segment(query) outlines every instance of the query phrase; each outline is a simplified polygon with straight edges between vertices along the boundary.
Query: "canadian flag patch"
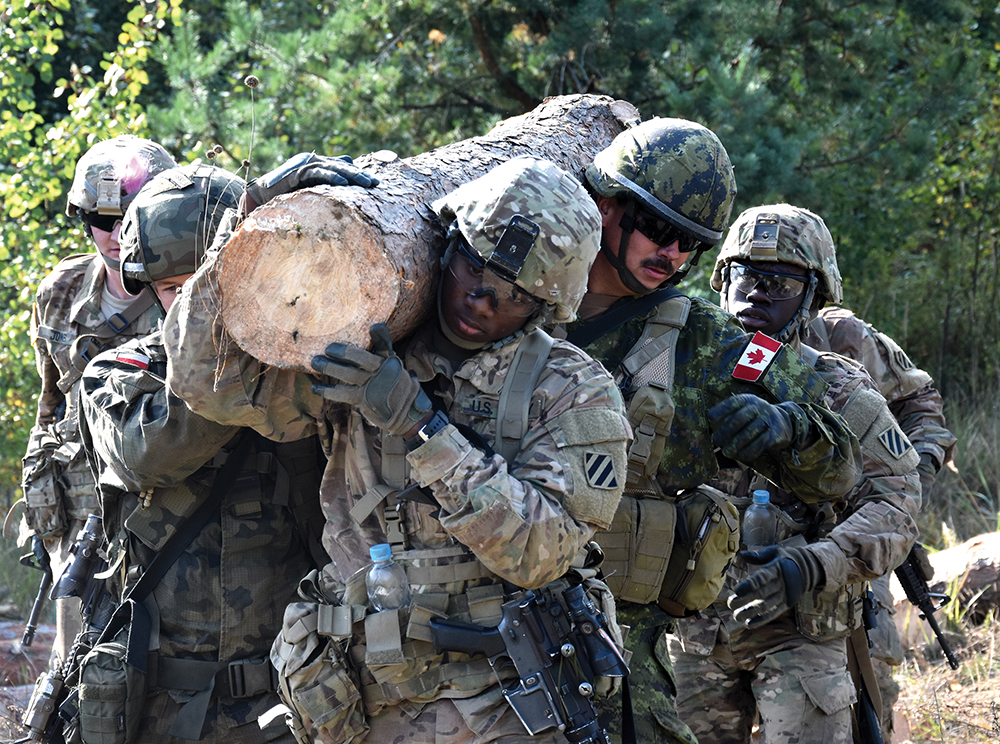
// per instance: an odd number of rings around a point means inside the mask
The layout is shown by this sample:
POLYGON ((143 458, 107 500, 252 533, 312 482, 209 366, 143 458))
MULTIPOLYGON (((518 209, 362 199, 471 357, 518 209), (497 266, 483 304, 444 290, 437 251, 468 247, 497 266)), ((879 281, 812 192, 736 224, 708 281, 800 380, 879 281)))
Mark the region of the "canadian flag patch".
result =
POLYGON ((745 381, 756 382, 763 374, 774 357, 784 344, 760 332, 757 332, 743 353, 733 372, 733 377, 745 381))
POLYGON ((119 352, 117 355, 117 360, 144 370, 149 366, 150 358, 141 354, 133 352, 119 352))

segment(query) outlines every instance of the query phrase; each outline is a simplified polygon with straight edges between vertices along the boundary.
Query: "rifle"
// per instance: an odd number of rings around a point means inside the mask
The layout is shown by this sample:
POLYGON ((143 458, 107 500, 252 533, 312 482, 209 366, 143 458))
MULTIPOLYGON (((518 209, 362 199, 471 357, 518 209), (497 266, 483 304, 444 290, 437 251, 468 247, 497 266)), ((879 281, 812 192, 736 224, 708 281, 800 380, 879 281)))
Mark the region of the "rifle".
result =
POLYGON ((959 663, 934 616, 934 612, 945 606, 951 600, 950 595, 930 592, 928 582, 933 579, 933 570, 923 545, 915 542, 905 561, 895 569, 895 574, 911 604, 920 610, 920 617, 926 620, 934 633, 952 669, 958 669, 959 663))
POLYGON ((42 571, 43 575, 25 627, 22 639, 22 645, 28 648, 32 645, 37 628, 38 618, 53 580, 50 558, 45 548, 43 540, 35 534, 32 539, 32 552, 20 557, 18 562, 28 567, 42 571))
MULTIPOLYGON (((98 552, 103 545, 102 521, 98 515, 90 514, 70 550, 73 557, 51 591, 50 598, 54 600, 69 597, 79 597, 81 601, 82 630, 77 636, 63 664, 47 671, 37 680, 30 700, 22 716, 21 723, 29 735, 15 743, 42 742, 49 744, 59 744, 64 741, 63 730, 77 715, 77 691, 66 683, 77 672, 78 662, 89 648, 91 637, 96 637, 107 623, 115 606, 105 588, 105 582, 99 574, 107 565, 98 552)), ((40 589, 39 596, 43 601, 47 583, 43 579, 45 590, 40 589)), ((48 584, 53 583, 50 569, 48 584)))
POLYGON ((485 654, 500 683, 504 696, 531 736, 551 728, 559 729, 572 744, 609 744, 608 735, 599 725, 593 704, 594 680, 597 676, 624 677, 628 675, 628 667, 606 630, 606 618, 594 606, 579 584, 563 590, 561 598, 552 590, 524 591, 502 605, 502 620, 493 628, 433 618, 430 625, 436 652, 457 651, 471 655, 485 654), (505 672, 512 664, 518 678, 512 681, 505 672))
POLYGON ((849 667, 856 687, 858 700, 854 707, 854 719, 858 741, 864 744, 884 744, 879 713, 873 701, 870 685, 875 685, 875 692, 881 707, 881 697, 875 680, 870 651, 873 644, 868 633, 877 627, 876 615, 878 611, 872 591, 868 590, 863 597, 862 624, 863 641, 859 640, 858 630, 853 631, 848 644, 849 667))

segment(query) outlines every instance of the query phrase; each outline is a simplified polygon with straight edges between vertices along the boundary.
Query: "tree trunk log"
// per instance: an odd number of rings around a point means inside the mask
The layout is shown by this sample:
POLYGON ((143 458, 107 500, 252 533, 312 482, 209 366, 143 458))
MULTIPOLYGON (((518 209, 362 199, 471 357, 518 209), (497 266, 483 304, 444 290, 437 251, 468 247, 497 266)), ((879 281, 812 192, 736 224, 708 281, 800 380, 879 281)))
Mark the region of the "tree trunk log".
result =
POLYGON ((433 309, 444 231, 430 207, 434 200, 513 157, 526 154, 550 160, 582 179, 585 166, 628 124, 640 120, 632 104, 605 96, 576 95, 550 98, 529 113, 503 121, 485 136, 468 139, 402 161, 387 150, 358 158, 356 164, 378 175, 380 183, 374 190, 355 187, 317 187, 278 197, 249 215, 221 253, 219 266, 223 319, 229 333, 244 350, 265 363, 310 372, 309 361, 333 341, 369 346, 368 328, 375 322, 386 322, 394 339, 413 331, 433 309))

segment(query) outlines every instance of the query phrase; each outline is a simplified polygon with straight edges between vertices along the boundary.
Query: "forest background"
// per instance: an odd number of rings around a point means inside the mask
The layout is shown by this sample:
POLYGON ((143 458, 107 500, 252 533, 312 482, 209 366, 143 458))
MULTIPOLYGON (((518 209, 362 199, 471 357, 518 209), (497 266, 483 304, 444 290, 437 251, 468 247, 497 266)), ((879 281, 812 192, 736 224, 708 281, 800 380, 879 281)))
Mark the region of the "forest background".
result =
MULTIPOLYGON (((465 0, 280 0, 262 3, 245 0, 49 0, 0 0, 0 203, 3 207, 0 281, 0 506, 19 497, 20 460, 34 416, 38 381, 29 336, 30 309, 37 283, 63 256, 92 249, 79 222, 64 216, 66 194, 77 158, 98 140, 129 132, 159 141, 183 164, 219 145, 218 164, 251 178, 300 151, 356 155, 387 148, 404 157, 485 132, 498 120, 530 110, 549 94, 600 93, 631 101, 644 115, 695 119, 717 132, 735 163, 739 189, 734 215, 751 206, 784 200, 822 214, 837 242, 847 306, 897 340, 935 378, 960 445, 955 461, 927 500, 921 523, 924 541, 937 546, 997 528, 1000 494, 1000 9, 996 0, 465 0), (251 90, 243 81, 252 73, 261 83, 251 90)), ((685 283, 688 291, 708 297, 709 256, 685 283)))

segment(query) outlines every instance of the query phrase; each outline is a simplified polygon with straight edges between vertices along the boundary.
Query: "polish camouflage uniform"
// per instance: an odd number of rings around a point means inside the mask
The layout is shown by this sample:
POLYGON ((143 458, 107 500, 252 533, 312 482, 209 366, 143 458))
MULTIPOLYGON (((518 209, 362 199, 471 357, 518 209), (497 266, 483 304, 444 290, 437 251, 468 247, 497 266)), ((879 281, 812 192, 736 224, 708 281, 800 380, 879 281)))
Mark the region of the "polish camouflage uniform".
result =
MULTIPOLYGON (((691 298, 686 315, 667 308, 689 302, 679 293, 581 347, 613 373, 623 391, 637 442, 630 450, 629 480, 610 535, 597 536, 606 551, 634 550, 642 531, 650 532, 660 525, 630 527, 627 515, 655 499, 671 499, 694 490, 718 476, 719 464, 707 411, 734 395, 749 393, 773 403, 792 401, 801 407, 809 444, 762 457, 760 464, 772 479, 813 495, 815 501, 826 501, 846 493, 860 474, 858 443, 844 422, 821 404, 828 386, 791 351, 783 348, 759 382, 735 380, 732 373, 751 339, 732 316, 707 302, 691 298), (677 331, 672 345, 655 353, 645 352, 671 323, 677 331)), ((587 168, 587 179, 595 194, 626 200, 626 217, 641 207, 696 241, 692 266, 702 250, 721 239, 737 191, 730 161, 720 141, 711 131, 695 123, 674 119, 652 119, 619 135, 587 168)), ((631 653, 629 681, 636 733, 642 742, 695 742, 695 736, 677 714, 673 700, 678 692, 666 646, 666 631, 672 621, 651 589, 654 600, 635 601, 621 592, 644 569, 639 558, 627 568, 605 561, 604 572, 616 594, 619 621, 630 627, 625 648, 631 653)), ((628 289, 639 295, 648 291, 622 269, 628 245, 624 228, 622 243, 614 255, 605 241, 602 249, 628 289)), ((623 715, 617 700, 602 703, 601 720, 616 742, 621 740, 623 715)), ((610 308, 609 315, 624 305, 642 300, 628 297, 610 308)), ((586 322, 601 323, 603 314, 586 322)), ((679 271, 670 283, 684 276, 679 271)))
MULTIPOLYGON (((111 564, 117 567, 112 592, 120 598, 216 487, 216 480, 231 457, 242 461, 222 493, 220 509, 193 538, 144 600, 154 629, 143 711, 133 742, 149 744, 187 740, 252 743, 293 739, 281 722, 261 729, 257 717, 280 704, 268 653, 299 578, 316 564, 309 546, 320 556, 318 528, 312 538, 308 527, 321 519, 318 497, 323 457, 316 437, 279 445, 253 432, 209 421, 194 413, 165 387, 168 362, 161 331, 98 355, 85 371, 81 389, 85 443, 98 476, 111 564)), ((156 280, 188 273, 196 267, 212 209, 235 205, 244 184, 239 178, 209 166, 189 166, 165 172, 146 185, 128 212, 122 230, 122 268, 126 289, 134 290, 156 280)))
MULTIPOLYGON (((751 742, 751 729, 758 714, 762 737, 771 742, 847 742, 851 740, 851 706, 858 699, 847 666, 847 638, 860 622, 860 599, 866 582, 887 574, 905 558, 917 535, 915 517, 920 503, 915 453, 861 366, 838 355, 804 348, 793 332, 790 342, 829 385, 824 402, 848 421, 862 443, 864 477, 846 498, 816 504, 787 488, 769 483, 746 467, 726 468, 713 484, 730 495, 743 515, 754 487, 770 490, 772 503, 781 510, 776 541, 810 545, 823 568, 824 582, 801 598, 796 607, 763 626, 749 629, 735 619, 726 602, 736 586, 756 569, 737 557, 719 599, 698 618, 680 619, 668 644, 679 683, 678 710, 702 742, 751 742)), ((732 259, 784 261, 811 269, 816 277, 807 296, 839 301, 840 283, 830 234, 820 219, 806 210, 780 205, 745 211, 732 227, 713 274, 712 287, 722 291, 724 305, 728 294, 727 263, 732 259), (780 215, 777 249, 766 253, 753 240, 757 214, 780 215)), ((791 324, 797 329, 806 318, 797 317, 791 324)))
MULTIPOLYGON (((34 533, 45 539, 56 581, 71 557, 69 550, 90 513, 100 513, 94 480, 81 447, 79 435, 79 381, 87 361, 101 350, 150 333, 162 315, 148 292, 136 298, 125 312, 106 319, 100 306, 108 267, 99 252, 67 257, 40 283, 32 313, 31 332, 41 384, 36 416, 24 460, 22 485, 26 503, 25 519, 21 526, 21 543, 34 533)), ((124 159, 139 155, 148 165, 149 177, 176 164, 166 151, 156 143, 124 135, 93 146, 77 163, 76 176, 68 197, 67 214, 72 217, 82 212, 96 212, 99 206, 96 185, 124 159)), ((63 660, 80 627, 80 602, 66 598, 56 603, 57 631, 52 655, 63 660)), ((125 194, 122 187, 118 203, 105 206, 105 212, 121 214, 135 193, 125 194)))
MULTIPOLYGON (((408 455, 400 439, 368 424, 356 409, 326 401, 311 392, 312 376, 269 368, 243 354, 219 326, 215 265, 208 263, 193 279, 193 290, 181 297, 168 315, 171 390, 206 417, 251 428, 283 442, 319 432, 329 456, 321 497, 326 520, 323 542, 332 560, 323 573, 327 594, 343 605, 365 605, 364 580, 370 545, 393 542, 395 559, 406 567, 413 597, 402 631, 372 639, 370 623, 384 612, 356 619, 345 640, 348 660, 367 718, 331 741, 484 742, 557 742, 566 738, 551 730, 531 738, 500 693, 499 685, 484 658, 434 653, 426 623, 434 616, 496 625, 506 583, 536 589, 562 576, 596 530, 609 526, 621 491, 628 426, 622 415, 620 394, 602 367, 568 343, 556 341, 532 393, 527 431, 510 463, 494 452, 499 395, 516 352, 527 336, 519 332, 456 361, 437 351, 444 341, 436 327, 426 327, 396 346, 404 363, 451 421, 408 455), (381 489, 395 491, 409 482, 429 488, 437 505, 403 499, 398 511, 374 495, 381 489), (612 475, 603 481, 588 476, 583 463, 588 454, 613 463, 612 475), (401 524, 402 535, 394 536, 392 524, 401 524)), ((484 235, 492 249, 515 210, 541 225, 541 233, 516 280, 519 286, 553 294, 544 312, 571 318, 585 289, 587 271, 597 251, 598 214, 577 181, 542 160, 511 184, 497 169, 434 205, 446 222, 457 213, 464 236, 481 255, 484 235)), ((357 701, 357 692, 340 689, 340 702, 357 701)), ((327 689, 323 703, 329 708, 334 693, 327 689)))

